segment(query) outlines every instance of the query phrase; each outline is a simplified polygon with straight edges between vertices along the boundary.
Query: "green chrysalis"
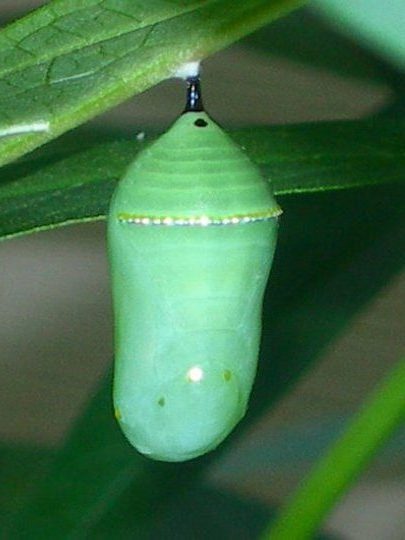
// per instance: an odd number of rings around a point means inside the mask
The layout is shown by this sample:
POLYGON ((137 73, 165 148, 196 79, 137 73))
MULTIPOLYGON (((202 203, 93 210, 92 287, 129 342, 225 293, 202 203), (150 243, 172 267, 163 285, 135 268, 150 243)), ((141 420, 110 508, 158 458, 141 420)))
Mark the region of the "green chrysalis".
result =
POLYGON ((277 217, 281 212, 267 183, 247 156, 201 108, 198 78, 188 80, 188 108, 166 133, 137 156, 118 186, 111 202, 108 224, 108 236, 115 318, 115 349, 114 404, 117 419, 126 437, 140 452, 154 459, 168 461, 183 461, 202 455, 220 444, 245 413, 256 370, 261 328, 262 301, 276 243, 277 217))

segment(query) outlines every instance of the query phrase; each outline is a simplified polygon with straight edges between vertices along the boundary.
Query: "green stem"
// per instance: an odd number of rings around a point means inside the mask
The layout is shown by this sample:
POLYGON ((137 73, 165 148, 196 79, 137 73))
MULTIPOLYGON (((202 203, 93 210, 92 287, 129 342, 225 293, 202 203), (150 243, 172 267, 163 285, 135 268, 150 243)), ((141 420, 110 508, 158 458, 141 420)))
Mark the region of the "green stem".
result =
POLYGON ((382 445, 405 419, 405 359, 395 366, 378 388, 369 398, 344 433, 315 467, 306 480, 298 489, 273 525, 269 525, 262 536, 262 540, 303 540, 313 538, 327 514, 340 497, 350 486, 382 445))

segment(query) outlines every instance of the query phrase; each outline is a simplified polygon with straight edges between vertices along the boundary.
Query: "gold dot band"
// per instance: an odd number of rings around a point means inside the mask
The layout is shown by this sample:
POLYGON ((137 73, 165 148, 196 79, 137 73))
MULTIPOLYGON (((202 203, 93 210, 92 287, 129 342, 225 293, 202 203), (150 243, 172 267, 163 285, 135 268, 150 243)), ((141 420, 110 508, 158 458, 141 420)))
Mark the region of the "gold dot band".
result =
POLYGON ((279 216, 283 212, 278 207, 266 212, 254 213, 246 215, 237 215, 226 217, 214 217, 203 215, 199 216, 181 217, 172 217, 168 216, 162 217, 145 216, 126 213, 119 213, 117 217, 119 222, 134 225, 151 226, 216 226, 246 224, 270 220, 279 216))

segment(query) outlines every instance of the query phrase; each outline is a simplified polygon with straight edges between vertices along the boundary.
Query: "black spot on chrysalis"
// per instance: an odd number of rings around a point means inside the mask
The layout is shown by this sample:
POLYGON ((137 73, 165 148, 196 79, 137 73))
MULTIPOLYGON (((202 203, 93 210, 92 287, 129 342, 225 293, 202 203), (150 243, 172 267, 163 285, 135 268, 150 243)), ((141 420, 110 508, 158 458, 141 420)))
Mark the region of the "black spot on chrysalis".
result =
POLYGON ((206 127, 208 124, 209 123, 204 120, 205 119, 199 118, 194 123, 195 126, 200 127, 206 127))

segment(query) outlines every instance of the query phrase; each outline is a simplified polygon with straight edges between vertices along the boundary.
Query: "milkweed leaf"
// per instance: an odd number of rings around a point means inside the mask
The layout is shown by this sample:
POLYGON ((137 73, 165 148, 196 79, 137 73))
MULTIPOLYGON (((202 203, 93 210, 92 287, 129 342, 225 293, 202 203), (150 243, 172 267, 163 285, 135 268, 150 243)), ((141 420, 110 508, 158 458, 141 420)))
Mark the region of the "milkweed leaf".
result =
POLYGON ((200 60, 302 4, 302 0, 253 0, 247 1, 221 0, 194 0, 190 2, 163 0, 147 2, 128 0, 56 0, 0 31, 0 165, 9 162, 166 78, 171 78, 184 62, 200 60))
MULTIPOLYGON (((249 155, 262 169, 265 176, 271 181, 275 195, 346 189, 353 187, 404 181, 405 147, 405 119, 379 119, 254 128, 229 132, 235 141, 244 147, 249 155)), ((28 160, 3 168, 0 186, 0 236, 5 237, 51 228, 62 225, 104 218, 107 212, 109 201, 117 181, 145 142, 122 140, 96 145, 82 151, 77 150, 67 157, 59 154, 60 147, 49 149, 49 153, 40 152, 28 160)))

